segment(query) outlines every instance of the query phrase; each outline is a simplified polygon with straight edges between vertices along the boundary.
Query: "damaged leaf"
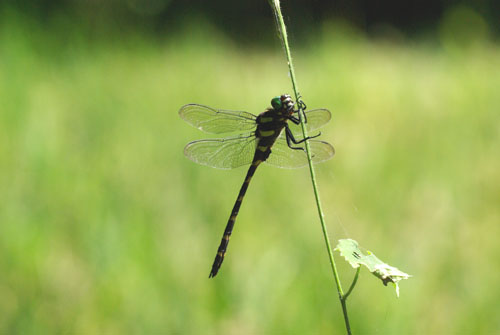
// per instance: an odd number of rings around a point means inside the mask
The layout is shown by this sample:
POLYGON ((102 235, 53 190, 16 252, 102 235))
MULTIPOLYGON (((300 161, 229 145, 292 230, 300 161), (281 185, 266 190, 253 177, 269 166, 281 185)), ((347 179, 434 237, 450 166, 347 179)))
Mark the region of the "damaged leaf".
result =
POLYGON ((335 250, 338 250, 343 257, 350 263, 353 268, 358 268, 361 264, 367 267, 369 271, 381 280, 386 287, 389 282, 394 284, 398 298, 399 296, 399 289, 398 282, 403 279, 407 279, 412 276, 405 273, 396 268, 384 263, 368 250, 364 253, 360 248, 357 242, 351 239, 341 239, 338 244, 335 250))

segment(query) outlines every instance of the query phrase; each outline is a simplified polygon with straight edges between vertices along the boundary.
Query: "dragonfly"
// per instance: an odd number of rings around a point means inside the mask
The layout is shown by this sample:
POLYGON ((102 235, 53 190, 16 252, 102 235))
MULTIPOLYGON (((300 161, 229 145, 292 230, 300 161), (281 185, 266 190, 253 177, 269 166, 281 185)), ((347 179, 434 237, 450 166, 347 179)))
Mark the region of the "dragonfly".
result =
MULTIPOLYGON (((263 162, 281 168, 299 168, 308 165, 307 154, 303 144, 307 139, 309 144, 313 163, 320 163, 333 157, 335 153, 333 146, 325 141, 315 140, 321 133, 311 137, 296 139, 301 133, 299 109, 294 109, 297 104, 304 110, 305 105, 301 100, 296 104, 288 94, 283 94, 272 98, 270 107, 257 116, 248 112, 218 109, 199 104, 188 104, 181 107, 179 111, 180 117, 193 126, 205 132, 215 134, 238 133, 228 137, 198 140, 188 143, 184 149, 185 156, 196 163, 220 169, 230 169, 250 164, 244 181, 241 187, 227 223, 210 272, 209 279, 216 276, 223 262, 238 213, 250 182, 258 166, 263 162)), ((305 111, 304 115, 308 131, 316 130, 328 122, 331 118, 331 113, 326 109, 323 108, 305 111)))

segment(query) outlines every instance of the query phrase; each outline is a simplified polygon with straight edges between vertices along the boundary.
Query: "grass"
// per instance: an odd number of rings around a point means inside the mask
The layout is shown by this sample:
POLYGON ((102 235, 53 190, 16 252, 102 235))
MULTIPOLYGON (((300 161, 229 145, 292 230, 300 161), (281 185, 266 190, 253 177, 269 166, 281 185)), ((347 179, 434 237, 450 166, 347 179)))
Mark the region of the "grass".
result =
MULTIPOLYGON (((256 174, 240 212, 222 272, 214 281, 207 278, 216 248, 245 171, 221 171, 195 165, 183 157, 182 147, 190 140, 206 136, 177 118, 178 107, 190 102, 260 113, 274 96, 291 90, 281 51, 233 45, 209 29, 197 29, 156 42, 138 37, 115 41, 93 41, 81 36, 59 42, 50 31, 33 33, 26 26, 4 23, 0 35, 0 272, 0 333, 177 333, 298 334, 343 331, 343 319, 331 281, 329 264, 324 252, 307 170, 282 170, 264 166, 256 174)), ((401 285, 401 298, 363 271, 348 306, 354 334, 453 333, 494 333, 498 327, 498 281, 497 260, 500 213, 499 126, 500 48, 486 43, 462 49, 428 45, 369 41, 354 35, 343 36, 329 26, 306 48, 294 47, 295 64, 302 95, 310 108, 325 107, 333 111, 333 119, 321 136, 337 148, 336 158, 316 168, 331 239, 352 237, 390 263, 415 276, 401 285)), ((339 267, 346 286, 354 273, 341 261, 339 267)))

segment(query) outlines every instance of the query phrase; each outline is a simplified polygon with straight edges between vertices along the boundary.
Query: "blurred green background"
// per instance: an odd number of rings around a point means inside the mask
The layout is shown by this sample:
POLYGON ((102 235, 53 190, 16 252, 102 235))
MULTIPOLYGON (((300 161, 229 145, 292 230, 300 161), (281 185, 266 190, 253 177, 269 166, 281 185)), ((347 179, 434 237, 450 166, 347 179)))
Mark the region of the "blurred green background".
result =
MULTIPOLYGON (((176 113, 181 105, 194 102, 221 108, 245 110, 257 114, 265 109, 273 96, 292 92, 285 60, 274 30, 267 30, 263 43, 243 43, 199 15, 160 33, 121 31, 114 25, 103 32, 63 14, 46 21, 5 6, 0 19, 0 334, 344 334, 343 320, 317 216, 308 170, 283 170, 263 165, 256 173, 243 204, 222 270, 215 279, 207 279, 212 261, 246 169, 223 171, 196 165, 182 155, 187 141, 208 137, 182 121, 176 113)), ((492 334, 500 330, 500 242, 500 50, 491 24, 478 12, 463 6, 446 11, 433 33, 411 38, 388 25, 374 37, 344 20, 324 20, 292 41, 299 87, 309 108, 328 107, 334 118, 322 131, 322 138, 334 144, 337 153, 333 160, 317 166, 317 175, 331 239, 352 238, 390 264, 414 276, 400 284, 400 297, 364 269, 348 304, 354 334, 492 334)), ((346 289, 355 272, 338 256, 338 268, 346 289)))

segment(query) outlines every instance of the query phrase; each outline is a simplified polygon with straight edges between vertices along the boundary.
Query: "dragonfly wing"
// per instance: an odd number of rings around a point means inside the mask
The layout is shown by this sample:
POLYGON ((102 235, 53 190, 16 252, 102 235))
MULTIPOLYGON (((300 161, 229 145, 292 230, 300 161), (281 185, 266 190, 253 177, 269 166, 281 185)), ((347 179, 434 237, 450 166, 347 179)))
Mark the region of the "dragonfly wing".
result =
MULTIPOLYGON (((307 121, 306 126, 308 132, 318 129, 330 121, 331 117, 331 112, 327 109, 315 109, 305 112, 307 121)), ((300 124, 296 126, 293 122, 288 122, 289 127, 294 135, 302 135, 302 129, 300 124)))
POLYGON ((180 117, 193 126, 205 132, 218 134, 239 131, 244 131, 253 130, 256 126, 256 116, 250 113, 240 111, 236 111, 217 109, 212 108, 208 106, 197 104, 188 104, 181 107, 179 111, 180 117))
POLYGON ((188 143, 184 149, 184 153, 186 157, 199 164, 221 169, 230 169, 249 164, 252 162, 256 148, 255 134, 249 135, 220 139, 210 139, 200 140, 188 143))
MULTIPOLYGON (((280 136, 271 149, 271 153, 269 157, 265 162, 271 165, 282 168, 299 168, 308 165, 307 156, 304 150, 295 150, 288 147, 285 136, 280 136)), ((333 157, 335 153, 335 151, 332 145, 326 142, 317 140, 309 140, 312 158, 313 163, 319 163, 327 160, 333 157)), ((300 146, 305 148, 304 144, 300 146)), ((300 145, 293 145, 298 147, 300 145)))

